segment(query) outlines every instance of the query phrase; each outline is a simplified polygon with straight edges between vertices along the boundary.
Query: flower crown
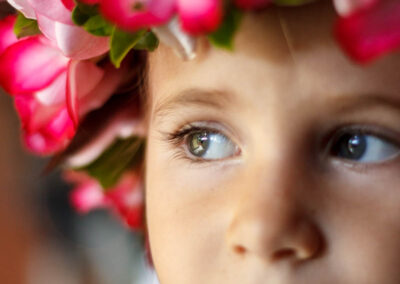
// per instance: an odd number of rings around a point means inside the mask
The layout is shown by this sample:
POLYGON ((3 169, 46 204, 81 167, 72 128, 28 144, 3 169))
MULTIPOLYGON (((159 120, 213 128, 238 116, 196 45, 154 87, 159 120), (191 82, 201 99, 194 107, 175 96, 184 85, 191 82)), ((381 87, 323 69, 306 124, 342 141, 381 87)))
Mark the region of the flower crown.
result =
MULTIPOLYGON (((309 0, 6 0, 19 12, 0 21, 0 85, 14 98, 15 106, 22 123, 24 143, 29 150, 40 155, 54 155, 53 164, 64 164, 65 178, 76 185, 71 194, 71 202, 82 213, 101 207, 113 209, 132 229, 143 229, 143 200, 141 178, 142 155, 144 146, 143 127, 140 122, 140 96, 132 96, 132 92, 138 94, 144 66, 143 51, 152 51, 157 48, 159 41, 172 47, 183 59, 190 60, 196 56, 196 39, 199 35, 206 36, 215 47, 233 50, 233 39, 245 11, 264 9, 271 5, 294 6, 306 4, 309 0)), ((360 63, 366 63, 384 54, 400 48, 400 0, 334 0, 334 5, 338 13, 338 18, 333 31, 339 43, 351 58, 360 63)))

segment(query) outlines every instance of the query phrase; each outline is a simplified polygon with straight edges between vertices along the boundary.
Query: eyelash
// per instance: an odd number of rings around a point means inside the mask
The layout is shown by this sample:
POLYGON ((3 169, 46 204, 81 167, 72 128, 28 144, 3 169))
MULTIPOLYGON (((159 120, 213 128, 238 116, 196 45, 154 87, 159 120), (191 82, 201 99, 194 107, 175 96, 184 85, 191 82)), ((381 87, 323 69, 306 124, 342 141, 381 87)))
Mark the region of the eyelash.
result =
POLYGON ((356 135, 370 135, 386 141, 392 144, 400 147, 399 136, 392 132, 393 131, 388 131, 382 130, 382 127, 366 125, 343 125, 345 126, 338 127, 327 136, 323 145, 327 145, 328 153, 331 153, 334 144, 337 143, 342 136, 350 133, 356 135))
POLYGON ((330 132, 326 137, 323 144, 325 149, 323 153, 325 157, 330 157, 337 161, 339 161, 348 167, 358 172, 362 173, 367 171, 370 169, 377 169, 390 163, 398 161, 400 155, 397 155, 392 158, 378 162, 364 163, 356 162, 339 157, 334 155, 334 147, 345 134, 362 135, 366 135, 373 136, 379 139, 381 139, 399 148, 400 150, 400 135, 384 127, 373 125, 343 125, 330 132))
POLYGON ((195 131, 207 130, 211 131, 213 130, 203 127, 201 127, 195 126, 189 123, 182 128, 175 132, 168 134, 168 139, 167 139, 172 145, 177 146, 181 145, 184 141, 186 137, 186 136, 195 131))

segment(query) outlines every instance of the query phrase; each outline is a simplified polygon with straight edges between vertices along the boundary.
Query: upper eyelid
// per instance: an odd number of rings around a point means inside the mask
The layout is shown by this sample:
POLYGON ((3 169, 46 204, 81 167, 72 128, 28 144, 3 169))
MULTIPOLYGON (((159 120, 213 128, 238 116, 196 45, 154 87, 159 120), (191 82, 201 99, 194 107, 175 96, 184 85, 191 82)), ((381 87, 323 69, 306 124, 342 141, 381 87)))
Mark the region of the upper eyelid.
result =
POLYGON ((333 156, 336 161, 344 164, 348 167, 354 170, 362 172, 370 168, 382 166, 397 160, 400 155, 400 142, 398 137, 397 140, 399 141, 393 141, 396 139, 392 139, 386 135, 381 133, 384 131, 376 131, 377 127, 359 126, 353 126, 338 130, 341 133, 336 135, 337 139, 331 141, 327 148, 327 152, 328 156, 333 156), (381 140, 387 143, 394 145, 398 150, 396 154, 384 159, 377 161, 362 162, 335 156, 333 154, 333 149, 334 143, 338 142, 341 136, 348 133, 353 134, 358 134, 368 136, 372 136, 381 140))
POLYGON ((344 125, 340 125, 324 133, 327 133, 318 139, 317 144, 320 145, 320 150, 322 147, 322 154, 326 155, 330 153, 333 143, 337 142, 341 135, 348 133, 354 133, 374 136, 384 140, 400 147, 400 132, 392 131, 386 127, 379 125, 355 124, 346 124, 344 125))
POLYGON ((400 147, 400 134, 398 134, 388 130, 382 129, 382 127, 375 126, 359 125, 359 126, 356 125, 352 126, 346 126, 342 127, 331 136, 330 141, 331 139, 331 144, 337 142, 342 135, 351 133, 354 134, 373 136, 392 144, 400 147))
POLYGON ((189 132, 199 130, 197 131, 206 130, 213 132, 222 134, 232 141, 234 144, 239 145, 240 143, 232 129, 224 124, 220 122, 212 121, 197 121, 193 122, 189 122, 185 124, 169 135, 170 138, 181 134, 188 134, 189 132))
MULTIPOLYGON (((231 135, 227 134, 228 131, 223 128, 220 123, 205 121, 197 121, 199 122, 188 123, 183 126, 179 129, 172 133, 168 134, 168 141, 173 143, 177 147, 181 147, 181 150, 185 152, 186 157, 193 162, 207 162, 227 160, 225 158, 221 159, 203 159, 192 154, 184 145, 185 139, 192 133, 199 131, 208 131, 215 134, 219 134, 224 136, 232 142, 238 151, 238 154, 242 152, 241 148, 235 140, 231 138, 231 135), (196 125, 196 123, 201 123, 201 125, 196 125)), ((231 158, 235 156, 234 154, 231 158)))

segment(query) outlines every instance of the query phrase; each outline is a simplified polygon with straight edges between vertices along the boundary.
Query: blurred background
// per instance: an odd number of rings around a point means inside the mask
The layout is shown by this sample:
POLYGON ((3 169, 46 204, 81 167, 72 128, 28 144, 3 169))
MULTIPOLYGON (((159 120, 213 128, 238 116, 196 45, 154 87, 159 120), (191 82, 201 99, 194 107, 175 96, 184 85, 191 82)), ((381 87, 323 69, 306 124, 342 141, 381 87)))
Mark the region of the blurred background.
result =
MULTIPOLYGON (((58 172, 54 172, 49 175, 43 175, 48 160, 35 157, 26 152, 20 140, 20 127, 11 98, 0 90, 0 266, 0 283, 9 284, 41 284, 46 283, 69 284, 126 284, 130 283, 147 284, 157 283, 154 272, 147 266, 144 255, 142 237, 133 233, 122 226, 116 217, 104 211, 96 211, 84 216, 76 214, 69 205, 68 194, 70 187, 61 180, 58 172)), ((11 10, 4 1, 0 6, 0 18, 4 17, 11 10)))

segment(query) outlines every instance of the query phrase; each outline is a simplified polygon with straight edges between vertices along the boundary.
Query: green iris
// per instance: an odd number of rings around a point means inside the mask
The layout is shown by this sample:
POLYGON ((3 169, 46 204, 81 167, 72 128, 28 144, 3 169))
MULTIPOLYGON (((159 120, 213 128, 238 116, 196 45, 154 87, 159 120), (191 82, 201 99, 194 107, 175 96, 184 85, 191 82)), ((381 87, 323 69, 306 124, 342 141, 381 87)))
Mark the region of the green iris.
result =
POLYGON ((209 146, 210 136, 209 138, 209 133, 205 131, 201 131, 203 132, 196 132, 192 134, 188 137, 188 148, 191 154, 195 156, 200 157, 204 155, 207 151, 209 146))

